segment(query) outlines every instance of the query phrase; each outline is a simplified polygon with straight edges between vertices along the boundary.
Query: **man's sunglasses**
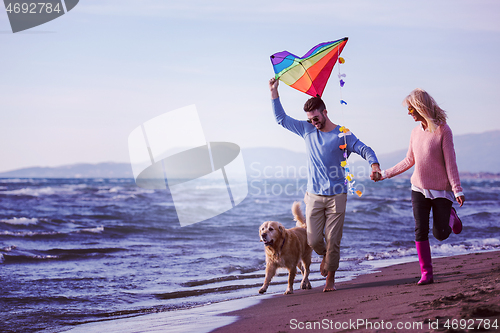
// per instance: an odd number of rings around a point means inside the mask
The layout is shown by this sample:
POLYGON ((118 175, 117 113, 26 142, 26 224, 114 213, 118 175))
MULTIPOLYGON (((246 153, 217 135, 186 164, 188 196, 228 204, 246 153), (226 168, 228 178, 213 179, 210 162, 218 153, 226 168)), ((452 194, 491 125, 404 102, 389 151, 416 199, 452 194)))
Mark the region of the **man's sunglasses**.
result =
POLYGON ((309 123, 312 123, 314 120, 314 122, 318 122, 320 119, 320 118, 316 116, 310 119, 307 119, 308 124, 309 123))

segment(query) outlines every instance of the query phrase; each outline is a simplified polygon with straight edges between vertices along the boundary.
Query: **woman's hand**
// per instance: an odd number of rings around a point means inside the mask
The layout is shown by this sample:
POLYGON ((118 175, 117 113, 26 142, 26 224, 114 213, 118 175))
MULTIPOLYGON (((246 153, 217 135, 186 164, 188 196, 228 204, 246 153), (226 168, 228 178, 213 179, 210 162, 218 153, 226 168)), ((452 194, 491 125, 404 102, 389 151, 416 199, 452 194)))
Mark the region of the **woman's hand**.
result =
POLYGON ((456 197, 457 202, 458 202, 460 206, 461 208, 464 203, 465 201, 465 196, 461 195, 463 196, 456 197))

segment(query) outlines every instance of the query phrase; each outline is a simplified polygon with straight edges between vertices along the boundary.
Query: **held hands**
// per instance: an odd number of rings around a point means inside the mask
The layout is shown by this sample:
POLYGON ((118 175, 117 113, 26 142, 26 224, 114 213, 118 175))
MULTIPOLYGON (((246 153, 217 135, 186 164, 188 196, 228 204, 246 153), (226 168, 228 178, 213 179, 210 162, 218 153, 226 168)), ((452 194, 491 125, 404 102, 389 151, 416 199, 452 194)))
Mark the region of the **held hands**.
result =
POLYGON ((382 172, 378 163, 375 163, 371 165, 372 169, 372 171, 370 175, 370 178, 375 182, 382 180, 382 172))
POLYGON ((381 173, 373 171, 372 172, 370 176, 371 179, 375 182, 377 182, 383 180, 381 173))

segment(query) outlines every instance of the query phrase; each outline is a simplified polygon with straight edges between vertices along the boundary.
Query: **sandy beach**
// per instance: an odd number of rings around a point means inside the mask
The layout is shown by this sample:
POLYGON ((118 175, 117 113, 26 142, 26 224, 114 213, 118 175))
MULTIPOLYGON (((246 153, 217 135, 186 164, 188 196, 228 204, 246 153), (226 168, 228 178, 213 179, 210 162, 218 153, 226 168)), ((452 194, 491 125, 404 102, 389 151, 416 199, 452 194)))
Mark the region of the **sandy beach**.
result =
MULTIPOLYGON (((255 296, 187 309, 91 323, 76 326, 68 331, 72 333, 96 332, 119 333, 156 332, 183 333, 187 332, 246 333, 263 332, 267 333, 292 332, 500 332, 500 251, 468 254, 434 259, 435 283, 424 286, 415 285, 420 278, 419 265, 416 261, 381 268, 378 272, 359 276, 353 280, 335 284, 338 291, 325 293, 319 281, 315 281, 311 290, 295 290, 293 295, 257 295, 257 286, 255 296)), ((300 284, 297 277, 296 285, 300 284)))
POLYGON ((351 281, 336 284, 337 292, 322 293, 323 286, 313 285, 313 290, 296 290, 293 295, 277 295, 264 299, 256 305, 224 314, 230 316, 238 316, 238 321, 212 331, 217 333, 234 332, 242 333, 265 332, 348 332, 352 331, 373 332, 453 332, 500 331, 500 251, 478 253, 433 259, 435 284, 416 286, 420 274, 418 262, 406 263, 383 268, 379 272, 358 277, 351 281))

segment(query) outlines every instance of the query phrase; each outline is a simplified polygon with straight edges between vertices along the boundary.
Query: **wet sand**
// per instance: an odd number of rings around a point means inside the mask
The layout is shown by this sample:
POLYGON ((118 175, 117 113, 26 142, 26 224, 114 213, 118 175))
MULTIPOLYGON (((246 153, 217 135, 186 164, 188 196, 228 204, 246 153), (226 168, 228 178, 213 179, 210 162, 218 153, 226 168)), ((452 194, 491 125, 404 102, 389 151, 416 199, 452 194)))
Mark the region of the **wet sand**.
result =
MULTIPOLYGON (((323 285, 313 284, 313 290, 295 290, 293 295, 276 295, 265 298, 257 304, 250 307, 227 313, 221 316, 237 316, 238 321, 211 331, 216 333, 293 332, 433 332, 476 332, 483 331, 500 332, 500 251, 495 251, 433 259, 435 283, 423 286, 415 285, 420 277, 419 262, 406 263, 383 268, 379 272, 358 277, 354 280, 336 284, 337 291, 324 293, 323 285)), ((298 289, 297 281, 294 286, 298 289)))
MULTIPOLYGON (((381 268, 379 272, 360 276, 352 280, 335 284, 338 291, 323 293, 323 282, 314 281, 312 290, 295 290, 293 295, 258 295, 258 286, 255 290, 256 296, 206 305, 194 308, 79 325, 68 331, 72 333, 95 332, 118 333, 187 332, 248 333, 261 332, 268 333, 291 332, 479 332, 483 331, 500 332, 500 251, 495 251, 433 259, 435 284, 416 286, 420 276, 419 265, 417 261, 381 268)), ((299 288, 301 275, 297 275, 294 287, 299 288)), ((285 289, 285 284, 275 286, 285 289)))

